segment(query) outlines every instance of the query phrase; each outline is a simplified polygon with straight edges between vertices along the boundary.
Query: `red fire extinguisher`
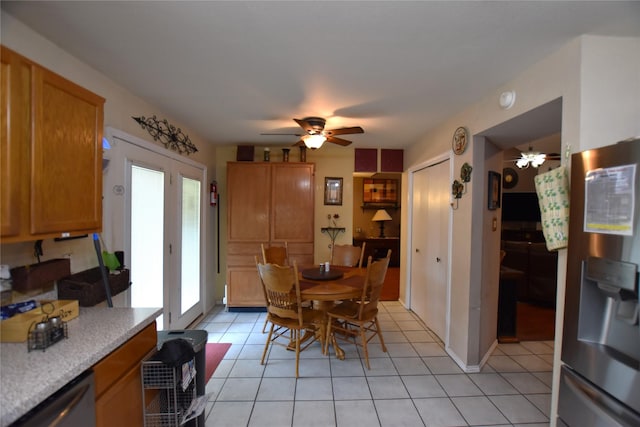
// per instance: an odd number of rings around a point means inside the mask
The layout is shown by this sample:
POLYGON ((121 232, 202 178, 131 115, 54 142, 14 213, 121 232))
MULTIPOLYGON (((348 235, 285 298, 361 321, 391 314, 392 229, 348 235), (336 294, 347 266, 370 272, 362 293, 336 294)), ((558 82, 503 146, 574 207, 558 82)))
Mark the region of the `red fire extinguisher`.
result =
POLYGON ((217 185, 216 181, 213 181, 210 185, 210 205, 215 207, 217 204, 217 195, 218 197, 217 190, 217 185))

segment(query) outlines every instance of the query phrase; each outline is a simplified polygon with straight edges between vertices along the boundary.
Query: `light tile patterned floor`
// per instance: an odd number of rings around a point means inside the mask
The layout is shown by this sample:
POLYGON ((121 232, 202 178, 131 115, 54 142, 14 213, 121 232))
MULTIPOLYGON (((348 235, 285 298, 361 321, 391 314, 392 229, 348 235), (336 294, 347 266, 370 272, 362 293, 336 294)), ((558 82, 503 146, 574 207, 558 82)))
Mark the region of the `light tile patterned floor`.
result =
POLYGON ((295 379, 294 362, 295 354, 279 346, 273 346, 265 365, 259 365, 267 334, 262 333, 265 313, 228 312, 218 305, 194 328, 208 330, 208 342, 225 342, 233 344, 205 388, 211 397, 206 409, 206 427, 240 426, 264 427, 293 426, 345 427, 374 426, 471 426, 481 425, 548 426, 550 412, 553 342, 524 342, 517 344, 500 344, 480 373, 465 374, 444 351, 442 342, 398 302, 383 302, 379 315, 388 352, 382 352, 378 342, 369 343, 371 370, 367 370, 356 346, 348 343, 341 344, 346 353, 346 360, 338 360, 333 353, 324 357, 317 342, 300 354, 300 378, 295 379))

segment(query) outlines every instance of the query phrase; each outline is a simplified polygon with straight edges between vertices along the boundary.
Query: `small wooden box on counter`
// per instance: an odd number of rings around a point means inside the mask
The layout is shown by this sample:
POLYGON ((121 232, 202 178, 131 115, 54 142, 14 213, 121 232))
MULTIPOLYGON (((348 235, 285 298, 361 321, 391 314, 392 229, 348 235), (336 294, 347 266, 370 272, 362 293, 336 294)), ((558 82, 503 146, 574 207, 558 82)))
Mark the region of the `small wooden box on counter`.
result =
POLYGON ((65 322, 76 318, 79 314, 79 306, 77 300, 42 300, 40 306, 27 312, 16 315, 0 322, 0 342, 26 342, 30 328, 36 323, 40 321, 47 316, 50 317, 60 316, 65 322))

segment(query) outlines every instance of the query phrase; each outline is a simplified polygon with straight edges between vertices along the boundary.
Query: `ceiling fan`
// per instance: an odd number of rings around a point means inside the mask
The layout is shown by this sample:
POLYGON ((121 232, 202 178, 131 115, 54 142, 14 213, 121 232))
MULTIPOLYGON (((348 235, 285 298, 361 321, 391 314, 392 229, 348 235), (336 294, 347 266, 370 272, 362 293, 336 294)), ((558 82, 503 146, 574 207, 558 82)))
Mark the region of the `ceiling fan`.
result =
POLYGON ((337 137, 334 135, 357 134, 365 133, 363 128, 358 126, 354 127, 348 127, 329 130, 324 129, 326 122, 325 118, 317 117, 307 117, 302 119, 293 119, 302 129, 305 133, 263 133, 260 135, 293 135, 302 137, 295 145, 304 145, 311 149, 315 149, 320 148, 325 141, 343 146, 351 145, 352 141, 337 137))
POLYGON ((528 151, 523 151, 520 153, 520 157, 507 161, 511 162, 515 162, 516 166, 521 169, 529 168, 527 167, 531 166, 537 168, 543 164, 547 160, 561 160, 560 154, 556 153, 550 153, 546 154, 539 151, 534 151, 532 147, 530 146, 528 151))

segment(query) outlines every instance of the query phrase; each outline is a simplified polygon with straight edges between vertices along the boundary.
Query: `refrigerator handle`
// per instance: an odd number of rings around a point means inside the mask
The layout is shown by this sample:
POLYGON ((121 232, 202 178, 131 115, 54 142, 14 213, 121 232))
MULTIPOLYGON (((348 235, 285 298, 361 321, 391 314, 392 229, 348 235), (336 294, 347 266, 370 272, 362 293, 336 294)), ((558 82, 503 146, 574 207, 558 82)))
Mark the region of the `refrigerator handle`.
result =
POLYGON ((610 420, 613 425, 619 425, 624 426, 631 425, 629 420, 636 420, 636 415, 628 409, 614 400, 609 398, 600 391, 596 389, 587 386, 579 379, 573 373, 565 372, 564 379, 567 385, 572 391, 576 397, 582 401, 585 406, 591 408, 593 412, 598 414, 604 420, 610 420))

